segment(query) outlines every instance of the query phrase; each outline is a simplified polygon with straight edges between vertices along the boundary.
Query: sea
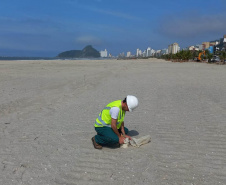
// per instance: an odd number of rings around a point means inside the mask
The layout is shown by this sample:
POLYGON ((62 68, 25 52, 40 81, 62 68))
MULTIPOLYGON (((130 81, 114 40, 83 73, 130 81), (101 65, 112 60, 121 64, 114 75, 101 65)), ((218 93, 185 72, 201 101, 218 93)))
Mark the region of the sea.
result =
POLYGON ((0 60, 98 60, 115 59, 113 58, 101 58, 103 57, 97 58, 66 58, 50 57, 14 57, 0 56, 0 60))

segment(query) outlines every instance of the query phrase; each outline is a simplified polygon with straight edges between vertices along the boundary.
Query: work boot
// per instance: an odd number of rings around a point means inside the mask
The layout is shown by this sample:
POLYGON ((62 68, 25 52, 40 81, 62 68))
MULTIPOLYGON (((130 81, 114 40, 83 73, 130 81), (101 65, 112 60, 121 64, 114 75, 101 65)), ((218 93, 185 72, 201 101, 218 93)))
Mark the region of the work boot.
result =
POLYGON ((93 138, 91 139, 93 143, 95 149, 102 149, 102 146, 97 143, 96 144, 95 137, 91 137, 93 138))

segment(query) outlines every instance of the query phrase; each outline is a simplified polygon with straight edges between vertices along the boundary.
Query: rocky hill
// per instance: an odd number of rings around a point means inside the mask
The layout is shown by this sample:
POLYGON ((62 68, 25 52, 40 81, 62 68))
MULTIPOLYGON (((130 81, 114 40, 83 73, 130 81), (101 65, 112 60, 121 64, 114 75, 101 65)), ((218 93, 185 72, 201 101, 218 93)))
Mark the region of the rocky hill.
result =
POLYGON ((96 58, 100 57, 100 53, 90 45, 86 46, 84 49, 80 50, 72 50, 63 52, 57 55, 59 56, 56 57, 61 58, 96 58))

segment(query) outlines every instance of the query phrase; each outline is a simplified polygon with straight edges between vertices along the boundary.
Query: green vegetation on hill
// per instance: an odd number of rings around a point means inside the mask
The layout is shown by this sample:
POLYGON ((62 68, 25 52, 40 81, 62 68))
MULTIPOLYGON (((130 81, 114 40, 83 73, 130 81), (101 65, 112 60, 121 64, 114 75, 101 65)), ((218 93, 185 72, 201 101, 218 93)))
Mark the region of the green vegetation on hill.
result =
POLYGON ((59 56, 56 57, 61 58, 96 58, 100 57, 100 53, 90 45, 86 46, 83 50, 72 50, 63 52, 57 55, 59 56))
POLYGON ((71 51, 66 51, 59 54, 58 55, 57 57, 62 58, 78 58, 82 55, 82 51, 80 50, 69 50, 71 51))

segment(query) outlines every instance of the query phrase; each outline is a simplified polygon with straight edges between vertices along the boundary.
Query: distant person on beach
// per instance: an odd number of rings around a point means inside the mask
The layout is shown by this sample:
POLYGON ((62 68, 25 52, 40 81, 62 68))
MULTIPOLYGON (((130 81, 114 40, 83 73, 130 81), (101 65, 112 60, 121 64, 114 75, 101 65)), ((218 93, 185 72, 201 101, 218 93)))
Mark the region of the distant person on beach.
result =
POLYGON ((135 96, 129 95, 123 100, 117 100, 110 103, 101 111, 94 125, 95 129, 97 133, 98 134, 91 138, 95 149, 102 149, 102 146, 116 146, 124 143, 125 138, 127 138, 131 139, 132 138, 128 135, 128 130, 124 125, 124 119, 126 111, 132 112, 138 105, 138 100, 135 96))

